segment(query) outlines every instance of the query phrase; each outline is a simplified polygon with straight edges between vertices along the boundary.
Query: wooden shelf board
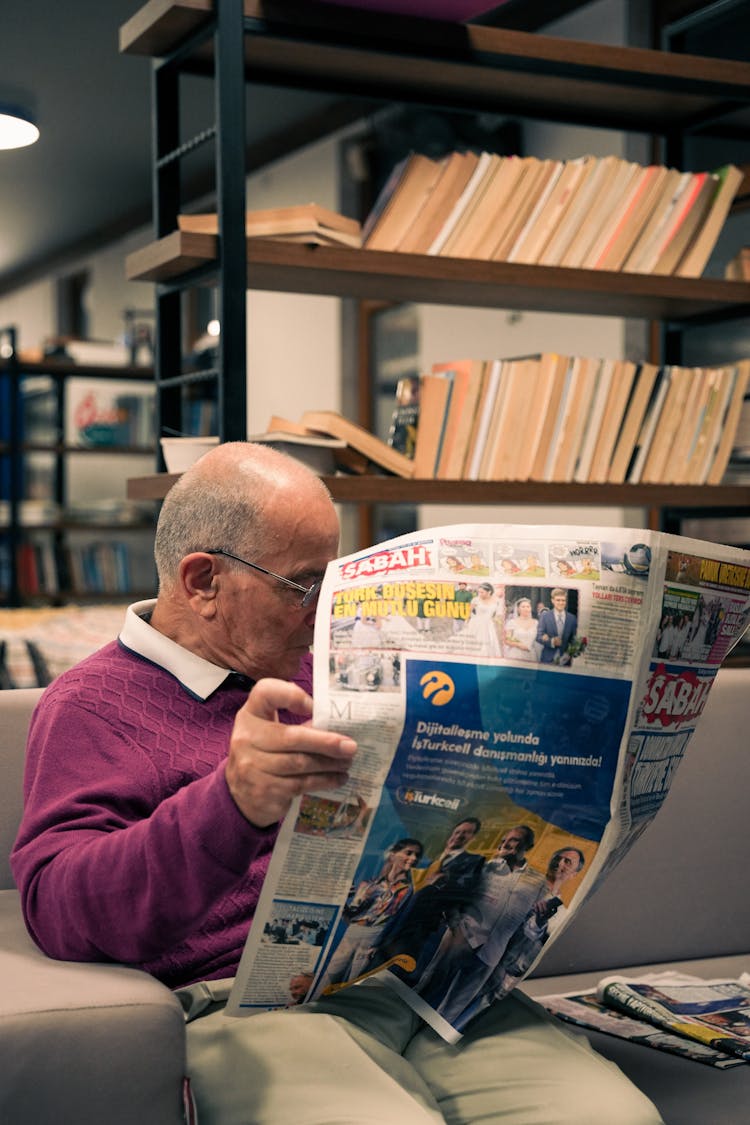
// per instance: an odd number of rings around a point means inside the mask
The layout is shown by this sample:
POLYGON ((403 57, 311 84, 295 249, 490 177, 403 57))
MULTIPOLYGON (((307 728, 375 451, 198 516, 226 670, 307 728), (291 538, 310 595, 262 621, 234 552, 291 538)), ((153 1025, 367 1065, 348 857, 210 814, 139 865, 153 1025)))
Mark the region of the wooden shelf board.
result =
POLYGON ((750 500, 750 487, 736 486, 717 486, 707 487, 664 485, 555 484, 535 482, 476 482, 433 480, 406 480, 388 477, 341 477, 326 478, 326 483, 335 499, 341 502, 373 502, 429 504, 588 504, 598 506, 653 507, 693 507, 697 506, 728 507, 747 505, 750 500))
POLYGON ((154 369, 150 366, 146 367, 76 364, 71 361, 53 359, 30 362, 25 361, 19 356, 9 360, 0 360, 0 373, 16 378, 23 378, 33 376, 44 376, 57 379, 76 377, 91 379, 128 380, 154 382, 154 369))
MULTIPOLYGON (((57 455, 84 454, 108 454, 132 456, 155 456, 155 446, 94 445, 88 446, 50 442, 24 441, 20 446, 20 453, 47 453, 57 455)), ((0 442, 0 453, 9 453, 12 448, 10 442, 0 442)))
POLYGON ((204 25, 210 19, 212 11, 212 0, 150 0, 121 26, 119 33, 119 48, 121 52, 156 57, 169 52, 185 38, 204 25))
MULTIPOLYGON (((100 533, 105 532, 153 532, 154 528, 153 522, 94 521, 61 519, 52 522, 30 523, 18 522, 18 531, 27 534, 41 532, 53 533, 68 532, 100 533)), ((6 522, 0 525, 0 534, 8 534, 10 527, 6 522)))
MULTIPOLYGON (((364 475, 323 477, 333 497, 338 502, 426 504, 583 504, 598 506, 654 507, 690 508, 710 506, 714 508, 747 507, 750 502, 750 486, 726 485, 710 486, 571 484, 552 484, 533 482, 480 482, 429 480, 408 480, 391 476, 364 475)), ((127 480, 128 499, 162 499, 180 475, 163 473, 127 480)))
MULTIPOLYGON (((457 24, 356 10, 344 13, 338 8, 273 0, 245 0, 244 46, 248 81, 280 85, 325 87, 363 96, 397 98, 484 110, 654 132, 695 123, 725 112, 732 103, 747 106, 750 101, 750 66, 742 62, 665 53, 656 50, 595 44, 481 25, 457 24)), ((152 57, 167 54, 211 19, 211 0, 152 0, 120 29, 120 50, 152 57)), ((213 67, 213 43, 209 37, 183 65, 200 72, 213 67)))
MULTIPOLYGON (((670 320, 680 320, 702 315, 712 315, 750 305, 750 283, 701 278, 662 277, 615 272, 548 267, 288 243, 266 239, 247 240, 247 286, 254 289, 369 299, 387 297, 394 301, 518 309, 670 320)), ((170 283, 216 261, 217 237, 178 230, 128 256, 125 269, 130 280, 170 283)))

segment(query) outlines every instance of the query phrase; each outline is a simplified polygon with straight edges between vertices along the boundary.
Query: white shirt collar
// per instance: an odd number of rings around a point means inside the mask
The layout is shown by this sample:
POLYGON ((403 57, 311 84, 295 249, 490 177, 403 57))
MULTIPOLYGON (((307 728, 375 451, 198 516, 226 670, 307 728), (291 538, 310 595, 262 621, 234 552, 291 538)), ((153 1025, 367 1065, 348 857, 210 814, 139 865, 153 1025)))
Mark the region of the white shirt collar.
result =
POLYGON ((128 607, 119 640, 124 647, 171 673, 189 693, 204 701, 226 678, 230 670, 219 667, 183 647, 151 626, 147 619, 156 604, 155 598, 135 603, 128 607))

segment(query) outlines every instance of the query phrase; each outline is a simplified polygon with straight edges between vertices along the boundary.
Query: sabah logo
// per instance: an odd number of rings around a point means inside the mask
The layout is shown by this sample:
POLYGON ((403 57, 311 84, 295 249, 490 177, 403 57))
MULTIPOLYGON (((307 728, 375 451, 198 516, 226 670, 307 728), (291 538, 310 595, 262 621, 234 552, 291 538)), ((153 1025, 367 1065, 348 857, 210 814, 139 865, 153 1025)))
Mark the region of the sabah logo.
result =
POLYGON ((424 674, 420 680, 420 685, 422 689, 423 698, 430 701, 434 706, 442 706, 450 702, 455 693, 455 686, 453 680, 444 672, 435 670, 424 674))

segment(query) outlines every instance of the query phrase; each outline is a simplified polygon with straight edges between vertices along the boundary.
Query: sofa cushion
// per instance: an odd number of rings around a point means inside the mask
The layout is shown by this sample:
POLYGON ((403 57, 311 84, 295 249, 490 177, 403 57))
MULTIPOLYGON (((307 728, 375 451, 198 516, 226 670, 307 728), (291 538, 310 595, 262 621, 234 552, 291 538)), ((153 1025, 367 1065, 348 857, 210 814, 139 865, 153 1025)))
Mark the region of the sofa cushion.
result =
POLYGON ((185 1067, 185 1035, 182 1008, 172 992, 146 973, 121 966, 52 961, 36 948, 24 928, 17 891, 0 890, 0 979, 3 983, 0 998, 0 1121, 46 1125, 178 1125, 182 1120, 181 1088, 185 1067))

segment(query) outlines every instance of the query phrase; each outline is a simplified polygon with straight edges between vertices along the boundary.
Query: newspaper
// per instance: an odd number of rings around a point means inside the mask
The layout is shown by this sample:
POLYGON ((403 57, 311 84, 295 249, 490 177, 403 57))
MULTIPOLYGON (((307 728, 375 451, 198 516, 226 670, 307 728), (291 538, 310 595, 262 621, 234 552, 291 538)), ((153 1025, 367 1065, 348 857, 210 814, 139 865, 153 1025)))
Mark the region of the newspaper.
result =
POLYGON ((656 815, 704 707, 718 668, 750 621, 750 552, 660 533, 620 528, 471 524, 422 530, 334 561, 327 569, 317 611, 314 646, 315 724, 353 736, 359 747, 345 790, 307 793, 294 804, 283 822, 226 1014, 242 1015, 320 997, 377 972, 446 1040, 456 1041, 471 1018, 526 977, 580 905, 656 815))
POLYGON ((726 979, 706 980, 671 972, 632 978, 618 975, 607 977, 600 981, 597 990, 597 998, 607 1006, 629 1014, 634 1018, 646 1020, 655 1026, 750 1062, 750 974, 744 974, 737 980, 726 979))
POLYGON ((741 1058, 732 1056, 714 1048, 661 1029, 643 1020, 618 1010, 614 1010, 598 999, 596 989, 577 992, 551 994, 534 998, 548 1011, 564 1021, 580 1027, 596 1031, 709 1065, 718 1069, 728 1069, 745 1065, 741 1058))

